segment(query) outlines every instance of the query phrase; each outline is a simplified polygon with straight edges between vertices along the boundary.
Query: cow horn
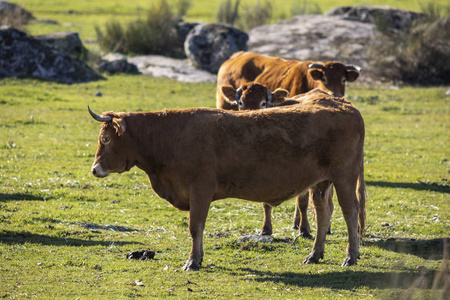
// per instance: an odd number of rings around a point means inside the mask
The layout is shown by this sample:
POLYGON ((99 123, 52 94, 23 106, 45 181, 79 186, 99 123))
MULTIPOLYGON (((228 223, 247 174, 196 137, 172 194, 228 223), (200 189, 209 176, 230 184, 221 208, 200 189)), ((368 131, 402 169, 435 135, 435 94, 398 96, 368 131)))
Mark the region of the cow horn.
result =
POLYGON ((322 64, 312 63, 308 65, 309 68, 313 68, 324 69, 324 66, 322 64))
POLYGON ((239 93, 240 94, 241 87, 240 87, 236 90, 235 95, 236 104, 239 99, 240 97, 239 93))
POLYGON ((270 90, 268 88, 267 91, 267 102, 271 104, 272 102, 272 94, 270 90))
POLYGON ((112 118, 111 116, 103 117, 94 113, 90 108, 88 104, 88 110, 92 117, 96 120, 102 122, 109 122, 113 119, 112 118))
POLYGON ((354 65, 347 65, 345 66, 346 70, 355 70, 359 72, 361 72, 361 67, 354 65))

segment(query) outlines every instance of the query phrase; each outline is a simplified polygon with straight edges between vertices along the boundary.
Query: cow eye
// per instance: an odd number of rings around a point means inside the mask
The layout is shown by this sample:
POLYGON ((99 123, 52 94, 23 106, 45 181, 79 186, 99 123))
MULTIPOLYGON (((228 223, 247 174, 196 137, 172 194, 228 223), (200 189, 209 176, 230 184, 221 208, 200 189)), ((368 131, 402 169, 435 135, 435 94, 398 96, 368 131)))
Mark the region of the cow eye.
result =
POLYGON ((108 144, 110 141, 110 137, 102 137, 102 143, 104 144, 108 144))

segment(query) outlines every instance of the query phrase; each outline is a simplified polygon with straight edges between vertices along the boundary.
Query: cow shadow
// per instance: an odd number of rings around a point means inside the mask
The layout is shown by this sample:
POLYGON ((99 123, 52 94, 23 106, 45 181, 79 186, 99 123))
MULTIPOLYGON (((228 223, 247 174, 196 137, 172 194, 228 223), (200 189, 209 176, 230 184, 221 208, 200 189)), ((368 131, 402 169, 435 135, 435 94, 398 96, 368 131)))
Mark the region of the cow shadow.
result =
POLYGON ((40 196, 36 196, 31 194, 17 193, 8 194, 0 193, 0 202, 17 201, 46 201, 46 199, 44 197, 40 196))
POLYGON ((432 191, 442 193, 450 193, 450 186, 448 185, 431 182, 429 183, 420 181, 412 183, 413 182, 394 182, 378 181, 374 181, 366 180, 365 183, 369 186, 381 187, 394 188, 399 188, 412 189, 420 191, 432 191))
MULTIPOLYGON (((108 241, 99 241, 87 239, 77 238, 66 236, 58 237, 47 235, 32 233, 24 231, 19 232, 9 231, 2 231, 0 234, 0 242, 4 244, 15 245, 19 244, 19 245, 27 243, 34 244, 38 244, 48 246, 110 246, 112 242, 108 241)), ((137 242, 128 242, 114 241, 114 245, 139 244, 143 243, 137 242)))
POLYGON ((386 239, 376 239, 366 240, 362 243, 366 246, 375 246, 382 249, 393 252, 405 254, 414 255, 427 260, 441 260, 445 256, 444 253, 449 253, 450 245, 450 238, 442 238, 426 240, 419 239, 401 238, 388 238, 386 239))
POLYGON ((348 269, 342 271, 315 273, 278 272, 265 271, 249 268, 242 268, 238 270, 247 274, 246 276, 251 276, 256 282, 270 282, 287 286, 296 286, 300 288, 325 288, 347 290, 352 290, 360 288, 381 289, 390 289, 394 288, 406 290, 412 287, 425 289, 438 288, 442 288, 442 282, 436 287, 432 285, 439 276, 439 270, 384 272, 377 271, 373 272, 369 271, 355 271, 348 269))

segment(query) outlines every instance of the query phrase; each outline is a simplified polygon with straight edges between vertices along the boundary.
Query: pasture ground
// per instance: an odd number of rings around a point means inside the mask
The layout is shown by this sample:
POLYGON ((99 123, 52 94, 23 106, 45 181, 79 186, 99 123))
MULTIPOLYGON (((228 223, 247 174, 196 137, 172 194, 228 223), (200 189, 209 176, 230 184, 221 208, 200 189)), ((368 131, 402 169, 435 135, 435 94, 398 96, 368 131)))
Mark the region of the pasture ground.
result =
POLYGON ((368 189, 368 228, 358 266, 342 268, 346 244, 346 227, 338 204, 332 219, 332 234, 327 237, 325 259, 316 265, 302 265, 314 241, 295 238, 297 232, 291 229, 294 201, 289 201, 274 209, 274 243, 238 243, 239 236, 258 233, 262 225, 262 204, 233 199, 217 201, 211 207, 205 233, 205 261, 200 272, 182 272, 181 267, 189 255, 190 239, 187 226, 188 214, 177 210, 154 194, 144 173, 136 168, 127 173, 98 179, 90 174, 98 137, 99 124, 90 117, 85 106, 89 104, 94 111, 141 111, 191 107, 214 107, 215 84, 189 84, 143 76, 110 76, 104 81, 73 85, 64 85, 27 79, 1 79, 0 84, 0 261, 0 296, 7 298, 136 298, 158 298, 169 296, 176 298, 292 298, 315 299, 319 297, 352 299, 375 298, 441 298, 446 280, 448 289, 448 267, 443 259, 443 238, 448 238, 450 214, 448 175, 449 167, 449 96, 445 96, 446 87, 389 89, 349 86, 347 95, 361 111, 366 122, 365 173, 368 189), (144 261, 126 260, 125 255, 131 252, 146 249, 156 251, 155 259, 144 261), (103 93, 102 97, 94 96, 97 90, 103 93))

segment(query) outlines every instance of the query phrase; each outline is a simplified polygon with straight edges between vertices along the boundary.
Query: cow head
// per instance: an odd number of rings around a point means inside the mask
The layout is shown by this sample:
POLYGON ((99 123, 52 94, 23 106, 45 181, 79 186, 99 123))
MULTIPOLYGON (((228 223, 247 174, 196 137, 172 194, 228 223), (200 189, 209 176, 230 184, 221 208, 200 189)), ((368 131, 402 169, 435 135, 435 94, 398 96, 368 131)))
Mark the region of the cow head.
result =
POLYGON ((328 62, 324 64, 320 63, 315 63, 309 64, 308 74, 312 79, 316 81, 316 87, 328 92, 333 95, 339 97, 344 96, 345 92, 345 86, 346 82, 353 82, 359 77, 360 73, 360 67, 352 65, 345 65, 339 62, 328 62))
POLYGON ((221 89, 222 92, 225 97, 225 101, 233 105, 237 105, 239 108, 239 110, 255 110, 279 105, 284 102, 285 98, 290 93, 286 90, 282 89, 277 89, 272 93, 269 89, 262 85, 257 83, 246 83, 236 90, 232 86, 228 85, 222 86, 221 89))
POLYGON ((89 112, 94 119, 102 123, 99 138, 98 146, 94 162, 92 166, 92 172, 95 177, 105 177, 114 172, 121 173, 129 170, 133 166, 130 161, 127 154, 127 145, 128 143, 126 135, 126 127, 125 120, 122 118, 120 113, 104 113, 103 116, 98 115, 92 112, 88 106, 89 112))

